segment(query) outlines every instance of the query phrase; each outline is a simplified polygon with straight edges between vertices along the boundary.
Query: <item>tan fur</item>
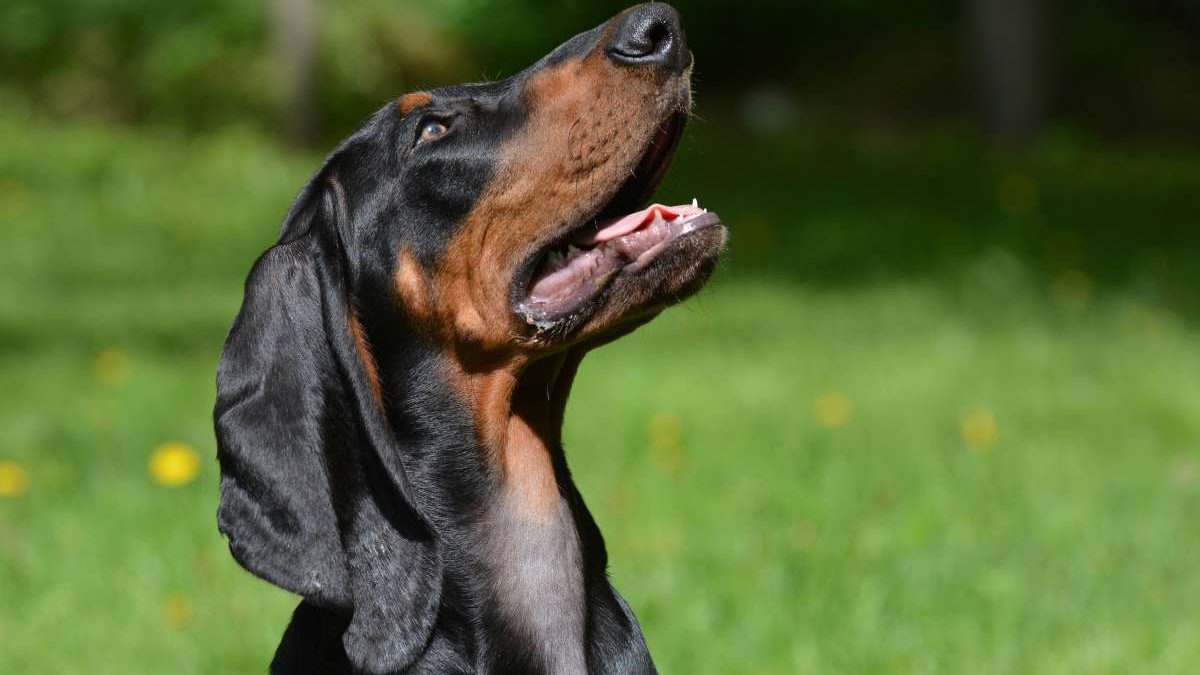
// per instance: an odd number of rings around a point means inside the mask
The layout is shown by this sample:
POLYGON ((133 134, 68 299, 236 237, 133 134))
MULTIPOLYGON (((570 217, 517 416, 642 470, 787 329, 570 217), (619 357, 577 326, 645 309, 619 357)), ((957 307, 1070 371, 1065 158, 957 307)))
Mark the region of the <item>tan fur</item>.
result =
POLYGON ((522 513, 528 517, 541 519, 552 513, 560 498, 549 451, 543 441, 524 418, 512 415, 509 419, 503 459, 504 471, 510 491, 522 513))
POLYGON ((432 307, 435 300, 432 296, 432 289, 419 263, 409 251, 401 250, 398 256, 393 277, 393 290, 401 311, 410 318, 414 326, 435 330, 436 324, 432 307))
POLYGON ((357 355, 362 365, 372 397, 378 405, 382 405, 383 400, 381 383, 379 378, 377 365, 364 331, 356 311, 351 310, 347 318, 347 326, 352 337, 357 355))
POLYGON ((469 372, 460 368, 456 361, 450 376, 472 409, 480 445, 491 455, 505 488, 522 515, 533 520, 540 520, 552 514, 560 499, 553 467, 550 435, 553 431, 548 414, 548 402, 538 396, 548 396, 557 375, 557 358, 530 367, 538 371, 523 379, 526 370, 523 360, 481 372, 469 372))
POLYGON ((397 100, 397 108, 402 116, 407 116, 415 109, 429 105, 432 101, 432 97, 429 93, 422 91, 408 93, 402 96, 397 100))

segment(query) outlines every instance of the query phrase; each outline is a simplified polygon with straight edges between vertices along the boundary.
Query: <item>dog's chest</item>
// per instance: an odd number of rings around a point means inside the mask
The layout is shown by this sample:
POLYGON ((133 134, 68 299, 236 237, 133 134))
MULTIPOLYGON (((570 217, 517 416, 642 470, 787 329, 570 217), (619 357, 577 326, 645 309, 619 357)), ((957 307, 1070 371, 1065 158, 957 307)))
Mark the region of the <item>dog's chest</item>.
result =
POLYGON ((580 543, 571 512, 565 501, 559 500, 549 508, 531 514, 512 494, 505 494, 493 505, 485 535, 486 556, 490 577, 488 584, 498 617, 521 639, 533 660, 541 662, 544 672, 559 675, 583 675, 586 671, 585 644, 585 602, 580 543))

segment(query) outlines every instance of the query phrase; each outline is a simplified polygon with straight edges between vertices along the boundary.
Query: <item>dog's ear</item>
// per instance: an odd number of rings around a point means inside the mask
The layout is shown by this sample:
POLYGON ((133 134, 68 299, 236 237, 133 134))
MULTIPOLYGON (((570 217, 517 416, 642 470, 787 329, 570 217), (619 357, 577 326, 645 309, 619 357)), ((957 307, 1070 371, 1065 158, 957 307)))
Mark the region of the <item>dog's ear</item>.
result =
POLYGON ((441 563, 433 531, 415 502, 398 445, 372 384, 373 371, 349 293, 345 208, 335 184, 318 175, 301 194, 285 221, 279 242, 257 261, 247 281, 243 306, 227 339, 218 370, 215 418, 221 474, 218 522, 235 558, 249 571, 318 605, 351 616, 342 644, 355 668, 370 673, 396 672, 408 665, 427 644, 441 596, 441 563))

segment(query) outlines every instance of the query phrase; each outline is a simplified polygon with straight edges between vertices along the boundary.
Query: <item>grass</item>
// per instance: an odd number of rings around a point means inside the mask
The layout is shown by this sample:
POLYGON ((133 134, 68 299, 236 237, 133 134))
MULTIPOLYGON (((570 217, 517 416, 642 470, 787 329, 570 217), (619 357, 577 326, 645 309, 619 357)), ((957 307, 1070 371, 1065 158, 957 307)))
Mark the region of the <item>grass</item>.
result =
MULTIPOLYGON (((1192 303, 1196 277, 1186 247, 1200 192, 1200 162, 1187 155, 1106 150, 1059 137, 1023 160, 992 156, 951 135, 906 140, 864 137, 761 139, 712 136, 710 124, 687 143, 667 198, 700 196, 733 223, 734 243, 726 266, 702 296, 586 361, 569 411, 566 436, 574 473, 608 538, 615 582, 638 613, 661 671, 668 673, 1190 673, 1200 668, 1200 544, 1194 524, 1200 501, 1200 354, 1192 303)), ((214 365, 250 262, 273 238, 278 220, 317 158, 285 152, 237 130, 204 139, 76 125, 61 127, 0 115, 0 383, 0 459, 23 469, 29 484, 0 499, 0 670, 7 673, 262 673, 295 601, 238 569, 215 530, 216 470, 210 420, 214 365), (191 444, 203 459, 196 479, 174 489, 155 484, 146 468, 153 448, 169 440, 191 444)))

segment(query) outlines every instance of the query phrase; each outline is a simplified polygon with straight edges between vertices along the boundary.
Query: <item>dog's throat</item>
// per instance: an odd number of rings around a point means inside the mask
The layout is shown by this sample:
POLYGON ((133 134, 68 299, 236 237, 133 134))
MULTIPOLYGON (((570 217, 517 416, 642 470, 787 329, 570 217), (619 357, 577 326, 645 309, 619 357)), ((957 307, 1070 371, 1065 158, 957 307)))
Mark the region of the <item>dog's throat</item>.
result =
POLYGON ((502 490, 505 498, 511 501, 510 507, 524 518, 532 522, 552 520, 562 500, 554 470, 554 459, 552 454, 558 450, 547 446, 527 420, 518 415, 512 415, 508 421, 504 444, 500 452, 502 490))

